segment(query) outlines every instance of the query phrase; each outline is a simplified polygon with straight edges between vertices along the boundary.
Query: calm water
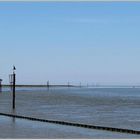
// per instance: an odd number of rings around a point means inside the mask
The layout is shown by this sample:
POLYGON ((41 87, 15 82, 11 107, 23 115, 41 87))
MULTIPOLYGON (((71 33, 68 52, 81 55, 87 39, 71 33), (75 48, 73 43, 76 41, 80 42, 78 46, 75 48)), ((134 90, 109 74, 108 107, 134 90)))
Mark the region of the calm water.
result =
MULTIPOLYGON (((46 88, 33 88, 29 89, 23 88, 17 90, 16 97, 16 109, 14 113, 11 108, 12 98, 11 93, 5 90, 0 96, 0 112, 20 114, 23 115, 35 117, 46 119, 50 119, 67 121, 84 123, 89 124, 106 126, 110 127, 127 128, 136 130, 140 130, 140 88, 50 88, 49 90, 46 88)), ((64 126, 57 125, 57 127, 53 124, 55 127, 55 131, 60 130, 64 128, 71 129, 76 129, 76 133, 68 133, 69 131, 61 133, 58 131, 59 133, 53 135, 53 130, 52 135, 48 136, 46 133, 42 136, 49 138, 63 138, 63 135, 65 135, 64 138, 120 138, 140 138, 140 135, 125 134, 108 132, 104 131, 91 130, 82 128, 72 128, 64 126), (84 130, 90 133, 84 133, 84 130)), ((5 124, 10 123, 10 126, 16 128, 14 122, 9 121, 10 117, 4 120, 5 124)), ((15 119, 20 123, 26 128, 26 124, 31 122, 29 121, 26 122, 25 120, 15 119)), ((38 122, 36 122, 36 130, 37 132, 37 126, 40 130, 43 125, 38 122)), ((51 131, 50 127, 52 124, 49 124, 48 128, 45 128, 51 131)), ((24 133, 23 136, 17 135, 17 137, 24 137, 24 133)), ((29 124, 33 127, 35 123, 29 124)), ((35 135, 32 132, 31 137, 35 135)), ((11 136, 9 132, 9 136, 12 137, 12 134, 11 136)), ((16 133, 15 135, 13 137, 16 137, 16 133)), ((25 133, 25 137, 27 136, 25 133)))

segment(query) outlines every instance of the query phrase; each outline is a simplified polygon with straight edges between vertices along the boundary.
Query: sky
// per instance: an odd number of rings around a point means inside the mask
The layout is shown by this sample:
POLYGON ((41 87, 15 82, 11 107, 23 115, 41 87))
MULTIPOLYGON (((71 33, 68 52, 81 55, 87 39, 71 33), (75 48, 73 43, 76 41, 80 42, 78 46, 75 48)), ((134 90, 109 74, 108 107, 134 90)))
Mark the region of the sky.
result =
POLYGON ((46 84, 49 79, 51 84, 64 84, 68 82, 76 84, 80 82, 84 84, 88 83, 92 84, 96 83, 100 84, 140 84, 140 37, 140 2, 0 2, 0 76, 5 84, 9 84, 9 79, 8 75, 12 73, 12 68, 14 64, 16 68, 17 84, 46 84))

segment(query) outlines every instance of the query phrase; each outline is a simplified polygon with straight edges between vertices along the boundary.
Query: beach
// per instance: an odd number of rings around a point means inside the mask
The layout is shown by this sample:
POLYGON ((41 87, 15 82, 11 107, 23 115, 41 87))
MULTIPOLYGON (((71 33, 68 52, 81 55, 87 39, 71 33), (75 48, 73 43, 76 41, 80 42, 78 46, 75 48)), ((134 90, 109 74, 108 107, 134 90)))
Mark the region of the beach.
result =
MULTIPOLYGON (((120 128, 128 129, 139 130, 140 123, 139 119, 140 117, 139 100, 140 94, 139 96, 140 88, 91 88, 63 87, 58 87, 56 88, 21 88, 17 89, 16 94, 16 108, 13 112, 12 105, 12 93, 6 90, 0 94, 0 112, 14 114, 43 119, 57 120, 61 121, 65 121, 77 123, 81 123, 100 126, 120 128)), ((15 122, 12 121, 12 118, 1 116, 4 119, 3 124, 4 125, 9 123, 11 128, 15 128, 15 134, 10 135, 10 130, 9 137, 12 138, 19 138, 21 137, 28 138, 28 135, 26 135, 26 130, 23 135, 18 132, 18 135, 16 132, 19 127, 15 127, 17 122, 23 126, 31 131, 29 137, 34 138, 44 137, 47 138, 139 138, 139 135, 131 134, 126 134, 115 132, 110 132, 106 131, 83 128, 46 123, 20 119, 15 118, 15 122), (42 130, 45 126, 46 132, 51 132, 49 133, 45 133, 44 130, 35 135, 33 131, 42 130), (36 129, 33 128, 35 123, 36 129), (52 126, 55 131, 51 130, 52 126), (40 136, 39 133, 43 133, 40 136)), ((7 137, 6 132, 4 137, 7 137)))

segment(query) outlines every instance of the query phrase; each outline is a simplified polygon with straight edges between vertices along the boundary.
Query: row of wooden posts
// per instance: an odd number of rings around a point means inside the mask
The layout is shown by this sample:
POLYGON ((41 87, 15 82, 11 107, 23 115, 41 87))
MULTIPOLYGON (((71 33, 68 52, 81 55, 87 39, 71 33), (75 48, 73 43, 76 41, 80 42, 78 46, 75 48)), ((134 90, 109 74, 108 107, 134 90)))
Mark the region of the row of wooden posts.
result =
MULTIPOLYGON (((14 65, 13 67, 13 73, 9 75, 9 81, 11 86, 12 92, 12 108, 15 109, 15 90, 16 80, 16 76, 15 71, 16 69, 14 65)), ((0 79, 0 92, 2 92, 2 79, 0 79)), ((48 89, 50 85, 49 82, 50 81, 47 81, 47 85, 48 89)), ((68 86, 69 88, 70 84, 68 81, 68 86)), ((80 82, 80 86, 81 88, 81 84, 80 82)))

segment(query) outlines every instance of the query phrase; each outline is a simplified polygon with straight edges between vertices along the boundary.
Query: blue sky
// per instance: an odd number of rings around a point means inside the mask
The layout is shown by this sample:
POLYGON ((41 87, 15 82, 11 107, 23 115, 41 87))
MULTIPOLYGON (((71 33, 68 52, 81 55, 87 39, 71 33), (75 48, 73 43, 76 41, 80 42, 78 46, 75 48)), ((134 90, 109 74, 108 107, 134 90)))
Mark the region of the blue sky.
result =
POLYGON ((140 58, 140 13, 140 2, 0 2, 0 63, 1 67, 0 72, 0 76, 3 80, 3 83, 8 83, 8 76, 12 71, 13 63, 16 67, 17 79, 17 84, 45 84, 49 79, 50 82, 55 84, 60 83, 60 84, 69 82, 74 83, 87 83, 91 84, 95 83, 112 84, 110 83, 124 84, 129 83, 135 84, 140 83, 140 66, 139 62, 140 58))

